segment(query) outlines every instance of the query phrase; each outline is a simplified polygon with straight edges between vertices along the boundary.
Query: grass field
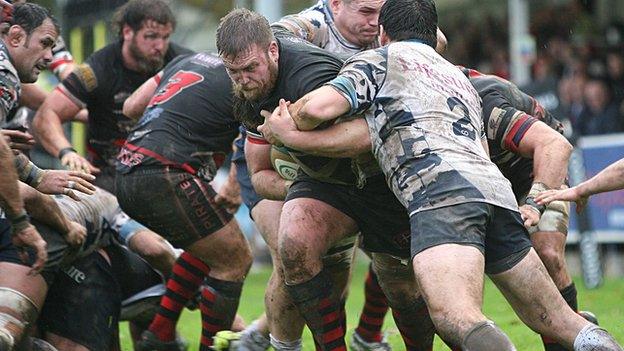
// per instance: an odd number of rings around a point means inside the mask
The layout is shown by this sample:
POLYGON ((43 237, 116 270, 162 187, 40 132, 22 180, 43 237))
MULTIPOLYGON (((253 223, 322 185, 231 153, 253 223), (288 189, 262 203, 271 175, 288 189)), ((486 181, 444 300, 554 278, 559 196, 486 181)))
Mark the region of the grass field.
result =
MULTIPOLYGON (((585 290, 580 279, 576 279, 577 285, 580 309, 594 312, 599 318, 601 325, 608 329, 620 343, 624 345, 624 279, 607 279, 605 283, 601 288, 594 290, 585 290)), ((511 338, 518 350, 543 350, 539 336, 525 326, 517 317, 491 282, 487 280, 485 289, 484 308, 485 314, 499 325, 511 338)), ((264 291, 267 280, 270 274, 270 268, 253 270, 247 279, 242 296, 239 312, 245 319, 249 323, 263 312, 264 291)), ((367 267, 367 262, 363 259, 357 262, 351 285, 350 294, 347 302, 348 328, 348 338, 356 327, 361 309, 363 305, 363 281, 367 267)), ((199 313, 184 311, 177 330, 190 342, 189 350, 198 350, 201 325, 199 313)), ((404 350, 404 345, 390 315, 388 315, 384 325, 384 329, 394 350, 404 350)), ((121 342, 123 350, 133 350, 125 324, 122 328, 121 342)), ((315 350, 310 333, 306 330, 304 337, 304 350, 315 350)), ((436 340, 434 350, 449 350, 440 341, 436 340)))

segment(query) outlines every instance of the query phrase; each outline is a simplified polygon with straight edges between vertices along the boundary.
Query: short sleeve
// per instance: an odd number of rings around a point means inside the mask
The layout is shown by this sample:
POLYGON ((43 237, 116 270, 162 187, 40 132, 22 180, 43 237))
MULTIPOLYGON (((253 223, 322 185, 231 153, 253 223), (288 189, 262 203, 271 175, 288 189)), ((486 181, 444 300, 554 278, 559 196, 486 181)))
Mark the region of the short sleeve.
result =
POLYGON ((19 97, 19 92, 20 86, 17 78, 14 74, 7 70, 0 70, 0 107, 2 110, 2 116, 0 116, 0 126, 4 121, 4 120, 9 114, 11 110, 17 106, 19 97))
POLYGON ((375 50, 370 50, 356 55, 347 61, 337 77, 328 83, 344 96, 350 102, 351 108, 350 114, 357 114, 362 113, 367 110, 371 106, 386 78, 387 70, 387 56, 385 48, 375 50))
POLYGON ((84 108, 92 97, 98 86, 98 79, 95 71, 90 64, 87 63, 78 65, 62 83, 58 89, 75 103, 79 107, 84 108))

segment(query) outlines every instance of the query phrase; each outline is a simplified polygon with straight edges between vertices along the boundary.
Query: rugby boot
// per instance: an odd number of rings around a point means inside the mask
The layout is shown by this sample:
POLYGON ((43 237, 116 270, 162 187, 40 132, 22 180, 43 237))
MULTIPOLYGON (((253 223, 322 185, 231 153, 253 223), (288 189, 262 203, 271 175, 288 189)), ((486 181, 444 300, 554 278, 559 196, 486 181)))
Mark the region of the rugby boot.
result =
POLYGON ((187 351, 188 347, 188 343, 182 338, 177 335, 175 341, 165 342, 158 339, 154 333, 146 329, 141 335, 141 340, 137 343, 136 348, 137 351, 187 351))
POLYGON ((363 339, 358 333, 354 332, 352 335, 350 346, 351 350, 358 351, 391 351, 392 349, 388 342, 387 342, 385 334, 383 338, 380 342, 368 342, 363 339))

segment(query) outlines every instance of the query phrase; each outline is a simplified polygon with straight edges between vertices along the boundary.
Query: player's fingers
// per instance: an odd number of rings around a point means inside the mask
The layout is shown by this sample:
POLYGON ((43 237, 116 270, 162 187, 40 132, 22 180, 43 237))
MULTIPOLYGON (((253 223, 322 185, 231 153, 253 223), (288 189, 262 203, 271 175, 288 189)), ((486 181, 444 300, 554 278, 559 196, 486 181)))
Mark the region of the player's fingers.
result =
POLYGON ((40 272, 44 267, 44 266, 47 259, 46 242, 41 239, 36 242, 34 246, 36 250, 37 256, 35 263, 32 266, 32 268, 29 274, 34 275, 40 272))
POLYGON ((76 201, 80 201, 80 199, 73 190, 69 189, 70 188, 65 188, 64 190, 64 194, 69 197, 76 201))
POLYGON ((271 117, 272 113, 266 110, 262 110, 260 113, 262 117, 266 119, 271 117))
POLYGON ((77 177, 85 180, 88 182, 92 182, 94 181, 96 177, 91 174, 87 174, 82 172, 72 171, 68 174, 73 177, 77 177))
POLYGON ((96 189, 94 185, 91 183, 81 178, 73 177, 69 179, 74 182, 74 188, 79 191, 83 193, 88 194, 90 195, 94 193, 96 189))

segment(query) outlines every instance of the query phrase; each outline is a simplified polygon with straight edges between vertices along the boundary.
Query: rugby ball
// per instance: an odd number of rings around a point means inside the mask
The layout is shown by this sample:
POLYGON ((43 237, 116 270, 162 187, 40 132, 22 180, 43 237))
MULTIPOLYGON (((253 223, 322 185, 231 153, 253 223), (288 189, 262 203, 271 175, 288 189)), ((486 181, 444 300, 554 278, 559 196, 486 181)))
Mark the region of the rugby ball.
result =
POLYGON ((286 148, 276 146, 272 146, 270 154, 270 159, 273 167, 283 179, 288 180, 293 180, 296 178, 299 167, 295 160, 291 157, 286 148))

